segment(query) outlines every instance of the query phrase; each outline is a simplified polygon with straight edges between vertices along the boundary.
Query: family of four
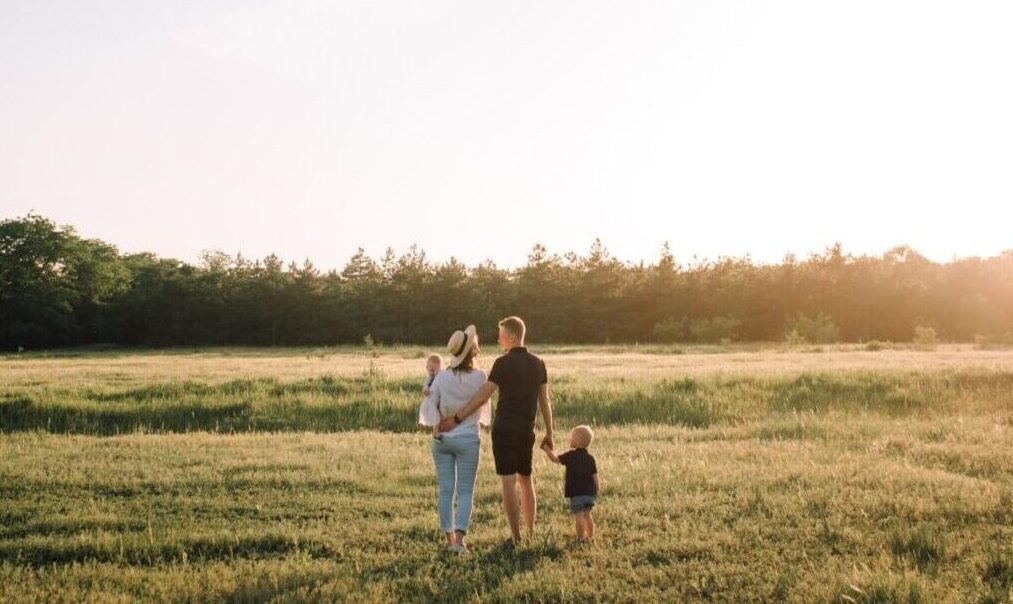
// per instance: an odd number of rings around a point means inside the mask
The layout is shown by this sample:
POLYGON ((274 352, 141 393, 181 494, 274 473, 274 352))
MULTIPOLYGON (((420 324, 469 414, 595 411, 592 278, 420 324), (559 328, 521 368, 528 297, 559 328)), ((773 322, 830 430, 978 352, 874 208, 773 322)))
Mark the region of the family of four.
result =
POLYGON ((553 415, 548 390, 548 378, 544 362, 525 348, 525 323, 518 317, 509 317, 499 322, 499 344, 504 354, 496 359, 488 375, 476 365, 480 350, 475 325, 454 333, 448 343, 447 369, 442 369, 442 357, 433 354, 427 361, 428 376, 424 389, 425 397, 420 407, 419 423, 433 428, 432 453, 437 475, 440 530, 446 535, 448 549, 461 553, 468 551, 464 541, 469 528, 480 450, 480 425, 492 425, 492 447, 496 473, 502 480, 502 506, 512 535, 505 545, 511 548, 520 542, 522 515, 528 536, 533 532, 536 518, 536 495, 532 475, 532 454, 535 441, 535 418, 538 411, 542 414, 546 433, 540 444, 550 460, 565 466, 565 494, 574 517, 578 542, 593 538, 594 525, 591 513, 598 490, 598 478, 595 459, 586 451, 594 436, 589 426, 577 426, 570 435, 571 450, 556 456, 553 444, 553 415), (499 395, 493 420, 489 400, 498 391, 499 395))

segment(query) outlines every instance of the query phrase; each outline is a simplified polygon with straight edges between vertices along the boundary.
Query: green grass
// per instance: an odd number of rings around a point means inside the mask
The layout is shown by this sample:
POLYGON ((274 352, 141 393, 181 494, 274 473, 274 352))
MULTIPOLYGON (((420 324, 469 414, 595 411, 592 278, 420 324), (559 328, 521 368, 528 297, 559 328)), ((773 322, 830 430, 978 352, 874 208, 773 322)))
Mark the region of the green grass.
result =
MULTIPOLYGON (((994 543, 1013 543, 1001 490, 1013 477, 1009 464, 992 481, 940 468, 924 452, 938 445, 919 436, 932 434, 933 420, 889 421, 833 415, 808 419, 823 435, 817 439, 768 440, 761 434, 799 419, 730 428, 620 427, 600 429, 594 446, 604 487, 598 508, 599 542, 587 548, 574 548, 563 497, 561 471, 538 456, 535 469, 542 498, 538 536, 515 554, 497 549, 505 534, 488 445, 483 450, 470 558, 448 559, 440 551, 435 519, 433 474, 425 435, 376 433, 312 434, 66 436, 26 433, 5 436, 0 447, 0 498, 4 502, 0 535, 0 600, 56 597, 78 601, 91 593, 147 599, 261 600, 270 594, 294 598, 423 600, 472 598, 570 600, 638 593, 638 599, 720 598, 769 600, 780 594, 799 601, 856 597, 849 585, 863 590, 867 601, 898 601, 881 595, 919 593, 928 601, 967 599, 1009 588, 1009 558, 988 551, 994 543), (890 444, 904 441, 905 453, 890 444)), ((978 454, 1003 457, 1011 444, 1008 434, 999 443, 978 438, 989 422, 967 418, 949 433, 950 441, 978 454)))
POLYGON ((562 470, 536 455, 540 518, 537 536, 513 553, 497 547, 507 535, 487 436, 483 446, 469 557, 448 557, 441 552, 435 509, 435 482, 427 435, 414 425, 419 386, 417 377, 379 374, 251 377, 207 381, 193 376, 146 381, 141 373, 67 383, 38 372, 0 387, 0 601, 562 601, 788 601, 864 602, 1009 601, 1013 581, 1013 372, 982 369, 835 372, 831 367, 792 375, 599 376, 584 380, 574 371, 552 382, 559 431, 585 421, 596 426, 595 454, 604 487, 595 512, 599 539, 593 546, 575 547, 562 493, 562 470))
MULTIPOLYGON (((190 380, 121 386, 111 384, 87 388, 48 383, 0 388, 0 431, 9 432, 40 430, 55 433, 111 435, 134 432, 221 432, 296 431, 332 432, 364 429, 400 432, 415 432, 421 385, 416 378, 389 378, 381 375, 352 377, 324 376, 284 382, 276 378, 245 378, 215 384, 190 380)), ((556 416, 563 424, 590 423, 599 426, 654 424, 699 427, 740 424, 797 413, 825 414, 829 412, 868 413, 890 417, 951 415, 960 412, 994 412, 1009 408, 1013 397, 1013 372, 963 370, 946 372, 811 374, 772 377, 714 376, 676 379, 600 378, 586 381, 564 376, 552 383, 556 416)))

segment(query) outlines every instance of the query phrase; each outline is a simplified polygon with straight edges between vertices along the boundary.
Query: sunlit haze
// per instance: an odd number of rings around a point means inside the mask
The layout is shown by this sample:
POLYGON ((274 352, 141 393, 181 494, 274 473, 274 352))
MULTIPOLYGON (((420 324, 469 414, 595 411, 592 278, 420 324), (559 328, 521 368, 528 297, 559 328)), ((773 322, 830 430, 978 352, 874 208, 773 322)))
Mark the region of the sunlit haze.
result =
POLYGON ((1010 233, 1013 179, 1013 3, 905 1, 438 2, 312 1, 182 2, 5 0, 0 12, 0 220, 35 212, 131 252, 148 251, 194 263, 205 248, 257 258, 274 252, 286 260, 310 259, 321 268, 341 268, 360 245, 373 257, 417 243, 433 259, 520 265, 536 241, 554 252, 585 252, 597 236, 621 260, 654 262, 666 240, 678 260, 749 255, 757 261, 778 262, 788 251, 803 256, 839 241, 851 253, 876 255, 904 243, 937 261, 1013 249, 1010 233))

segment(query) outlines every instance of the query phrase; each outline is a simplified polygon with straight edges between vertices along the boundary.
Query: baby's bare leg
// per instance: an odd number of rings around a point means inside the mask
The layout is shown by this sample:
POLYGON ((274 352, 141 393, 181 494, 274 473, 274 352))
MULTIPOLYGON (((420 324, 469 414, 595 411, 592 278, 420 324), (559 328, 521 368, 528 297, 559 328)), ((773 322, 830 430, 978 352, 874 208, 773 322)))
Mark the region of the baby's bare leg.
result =
POLYGON ((582 514, 579 513, 574 515, 575 525, 576 537, 578 541, 584 541, 584 524, 582 518, 582 514))

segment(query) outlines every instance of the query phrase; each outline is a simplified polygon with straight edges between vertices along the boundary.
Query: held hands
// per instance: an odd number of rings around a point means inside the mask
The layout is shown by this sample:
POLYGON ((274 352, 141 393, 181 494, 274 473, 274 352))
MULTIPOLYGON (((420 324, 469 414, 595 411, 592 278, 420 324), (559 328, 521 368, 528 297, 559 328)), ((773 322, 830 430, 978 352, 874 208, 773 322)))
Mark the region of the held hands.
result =
POLYGON ((551 431, 547 432, 541 443, 541 448, 545 449, 547 446, 549 451, 552 451, 554 448, 553 439, 552 437, 553 435, 551 431))
POLYGON ((555 463, 560 463, 558 456, 554 452, 551 442, 545 442, 544 439, 541 447, 551 461, 555 463))

